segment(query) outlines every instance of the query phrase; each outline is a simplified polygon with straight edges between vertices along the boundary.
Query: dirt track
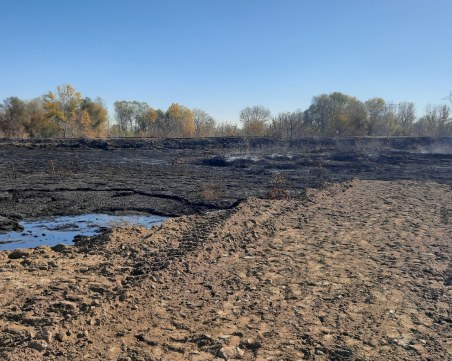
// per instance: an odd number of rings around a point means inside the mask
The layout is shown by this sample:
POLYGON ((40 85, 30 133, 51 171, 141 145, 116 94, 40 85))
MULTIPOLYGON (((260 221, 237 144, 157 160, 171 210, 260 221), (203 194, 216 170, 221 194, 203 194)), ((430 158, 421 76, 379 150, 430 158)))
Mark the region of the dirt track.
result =
POLYGON ((12 228, 21 217, 73 214, 89 212, 147 212, 180 216, 155 229, 119 228, 95 238, 80 239, 75 246, 48 247, 0 253, 0 360, 234 360, 452 360, 452 259, 451 252, 452 226, 452 139, 399 139, 307 140, 289 144, 259 139, 114 141, 102 142, 70 141, 33 143, 0 142, 0 227, 12 228))
POLYGON ((251 198, 234 209, 209 213, 204 216, 186 216, 168 221, 152 231, 138 228, 119 229, 94 239, 81 239, 76 247, 63 247, 53 250, 45 247, 19 253, 1 252, 0 257, 2 293, 0 320, 2 357, 7 360, 69 359, 74 360, 211 360, 216 359, 277 360, 446 360, 452 357, 451 323, 452 271, 451 244, 451 188, 432 182, 400 181, 353 181, 340 185, 331 185, 322 190, 311 190, 300 200, 266 200, 251 198))

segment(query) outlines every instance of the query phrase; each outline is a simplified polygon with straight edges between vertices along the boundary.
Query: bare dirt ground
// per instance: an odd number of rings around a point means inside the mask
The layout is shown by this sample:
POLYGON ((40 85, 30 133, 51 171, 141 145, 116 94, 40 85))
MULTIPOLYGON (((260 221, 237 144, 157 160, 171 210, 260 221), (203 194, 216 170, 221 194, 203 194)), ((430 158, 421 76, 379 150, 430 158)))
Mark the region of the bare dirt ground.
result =
POLYGON ((156 228, 118 228, 92 238, 80 238, 75 246, 39 247, 35 249, 0 252, 0 360, 9 360, 293 360, 452 360, 451 302, 452 296, 451 224, 452 138, 388 138, 308 139, 286 142, 264 139, 223 138, 194 140, 155 139, 0 141, 0 231, 18 229, 18 219, 94 212, 117 213, 148 213, 175 216, 156 228))
POLYGON ((273 200, 250 197, 234 208, 170 219, 161 226, 149 230, 142 228, 121 228, 107 232, 97 237, 80 239, 74 247, 41 247, 31 250, 0 252, 0 359, 8 360, 269 360, 452 360, 452 261, 451 250, 452 228, 451 185, 423 180, 353 180, 308 190, 293 200, 273 200))

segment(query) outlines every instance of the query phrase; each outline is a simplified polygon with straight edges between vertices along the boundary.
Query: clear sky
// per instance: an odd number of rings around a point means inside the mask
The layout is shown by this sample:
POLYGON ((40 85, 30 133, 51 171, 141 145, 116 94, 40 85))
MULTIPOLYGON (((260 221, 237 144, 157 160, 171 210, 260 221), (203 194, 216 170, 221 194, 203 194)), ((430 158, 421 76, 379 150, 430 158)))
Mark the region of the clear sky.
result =
POLYGON ((264 105, 274 113, 308 108, 313 96, 338 90, 364 100, 378 95, 391 102, 414 101, 420 114, 427 104, 442 104, 452 85, 452 0, 154 0, 0 0, 0 100, 13 95, 27 100, 41 95, 61 84, 70 83, 85 96, 103 98, 111 111, 115 100, 134 100, 145 101, 155 108, 166 109, 173 101, 192 108, 201 108, 220 121, 237 122, 241 108, 253 105, 264 105))

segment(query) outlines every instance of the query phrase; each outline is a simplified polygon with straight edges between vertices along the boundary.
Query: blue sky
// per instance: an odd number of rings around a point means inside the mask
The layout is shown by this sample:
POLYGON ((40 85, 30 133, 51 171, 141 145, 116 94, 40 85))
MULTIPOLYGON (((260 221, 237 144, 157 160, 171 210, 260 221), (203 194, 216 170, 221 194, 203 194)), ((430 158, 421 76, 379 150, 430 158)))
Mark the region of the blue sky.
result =
POLYGON ((121 0, 65 0, 0 0, 0 100, 12 96, 30 99, 55 89, 58 84, 70 83, 85 96, 103 98, 111 111, 115 100, 136 100, 148 102, 152 107, 166 109, 172 102, 203 109, 220 121, 237 122, 241 108, 253 105, 265 105, 274 113, 308 107, 313 96, 338 90, 364 100, 378 95, 391 102, 414 101, 421 114, 427 104, 442 104, 441 98, 446 96, 452 87, 452 0, 252 0, 121 0))

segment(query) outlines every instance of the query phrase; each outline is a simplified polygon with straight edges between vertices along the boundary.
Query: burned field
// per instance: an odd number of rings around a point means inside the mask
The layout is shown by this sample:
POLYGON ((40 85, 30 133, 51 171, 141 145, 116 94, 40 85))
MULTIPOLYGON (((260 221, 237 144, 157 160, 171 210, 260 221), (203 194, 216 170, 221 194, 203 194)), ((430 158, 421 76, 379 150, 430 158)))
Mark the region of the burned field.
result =
POLYGON ((138 140, 80 141, 0 142, 0 192, 1 216, 16 218, 89 213, 95 211, 111 213, 118 212, 145 212, 170 216, 199 213, 209 210, 228 208, 249 196, 266 197, 276 188, 286 192, 294 199, 307 188, 320 186, 328 182, 340 182, 352 179, 397 180, 403 179, 432 180, 444 184, 452 184, 451 159, 452 139, 406 138, 307 139, 289 143, 267 139, 214 138, 201 140, 138 140))
POLYGON ((196 140, 141 140, 10 142, 0 143, 0 227, 12 229, 22 218, 91 213, 149 213, 175 217, 150 230, 140 227, 124 227, 80 239, 73 245, 0 252, 0 356, 7 360, 71 359, 114 360, 371 360, 383 359, 412 360, 444 360, 452 357, 451 329, 452 267, 451 245, 452 233, 452 140, 423 138, 359 139, 307 139, 290 143, 264 139, 229 138, 196 140))

